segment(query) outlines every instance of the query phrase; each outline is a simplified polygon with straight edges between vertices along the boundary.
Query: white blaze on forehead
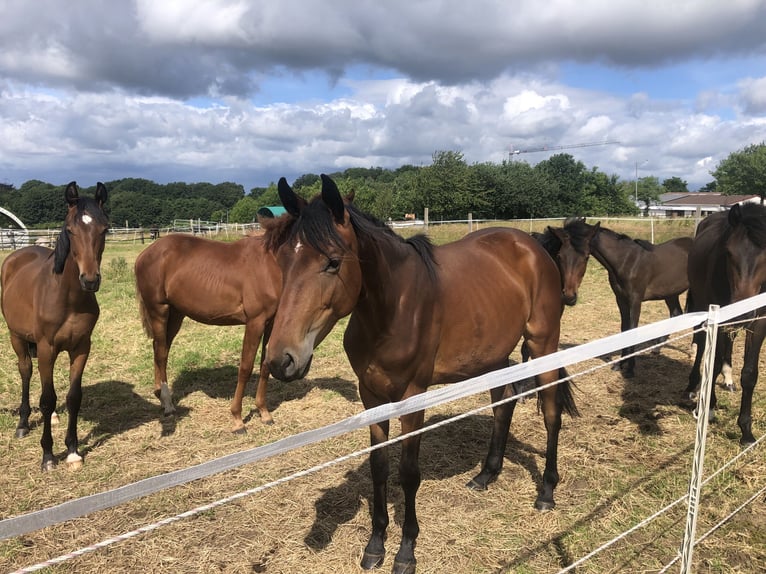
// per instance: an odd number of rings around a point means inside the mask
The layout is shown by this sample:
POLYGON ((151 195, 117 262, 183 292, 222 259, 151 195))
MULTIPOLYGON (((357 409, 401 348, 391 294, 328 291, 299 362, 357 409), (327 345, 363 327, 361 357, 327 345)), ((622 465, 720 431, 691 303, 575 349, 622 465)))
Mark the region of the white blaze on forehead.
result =
POLYGON ((85 213, 86 214, 83 214, 81 219, 84 224, 88 224, 92 223, 93 219, 92 218, 89 214, 85 213))
POLYGON ((302 247, 302 245, 301 241, 297 241, 295 246, 294 248, 294 252, 297 254, 302 247))

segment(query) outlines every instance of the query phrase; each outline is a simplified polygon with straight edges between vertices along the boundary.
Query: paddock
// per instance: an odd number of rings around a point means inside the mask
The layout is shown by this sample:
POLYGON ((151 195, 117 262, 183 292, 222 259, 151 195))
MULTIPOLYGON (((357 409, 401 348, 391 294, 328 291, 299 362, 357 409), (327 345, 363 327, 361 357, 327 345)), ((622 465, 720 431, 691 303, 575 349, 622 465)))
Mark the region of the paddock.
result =
MULTIPOLYGON (((421 458, 423 478, 418 500, 423 532, 418 541, 419 572, 504 572, 556 572, 686 493, 695 432, 693 414, 677 405, 691 366, 689 339, 673 341, 658 355, 639 355, 637 378, 627 381, 607 367, 574 378, 580 419, 565 418, 560 440, 557 509, 541 515, 532 508, 543 463, 545 434, 532 400, 520 405, 515 415, 505 468, 487 492, 472 492, 463 486, 482 464, 491 416, 486 411, 425 434, 421 458)), ((341 348, 342 323, 321 345, 309 378, 292 384, 271 381, 268 399, 276 424, 268 428, 251 417, 246 436, 233 435, 219 424, 232 396, 242 334, 240 328, 211 327, 189 323, 180 334, 172 357, 179 414, 172 427, 164 426, 152 394, 151 346, 140 328, 131 273, 123 271, 118 257, 126 258, 129 270, 138 250, 106 247, 101 302, 102 309, 85 378, 79 437, 87 458, 79 474, 60 469, 44 477, 37 468, 39 426, 22 442, 12 438, 19 392, 10 344, 0 344, 0 429, 4 447, 0 456, 6 476, 0 499, 0 519, 18 515, 244 450, 346 418, 362 411, 354 379, 341 348)), ((360 457, 71 560, 54 571, 235 572, 358 572, 358 558, 369 531, 368 504, 371 488, 366 457, 360 457)), ((366 429, 297 451, 185 485, 0 543, 0 567, 6 571, 43 561, 260 485, 367 446, 366 429)), ((753 571, 766 566, 766 518, 760 501, 747 507, 695 550, 698 572, 753 571)), ((677 554, 685 518, 683 506, 578 567, 578 572, 657 571, 677 554)), ((603 268, 591 262, 576 306, 564 311, 561 347, 566 348, 619 332, 619 314, 603 268)), ((761 450, 718 478, 703 494, 699 532, 715 524, 766 483, 766 464, 761 450)), ((740 451, 736 421, 740 394, 719 393, 718 421, 710 427, 705 468, 714 469, 740 451)), ((427 410, 427 425, 489 403, 484 393, 427 410)), ((763 383, 756 388, 753 412, 756 438, 766 429, 763 383)), ((645 303, 641 325, 666 318, 663 303, 645 303)), ((597 358, 569 368, 571 373, 606 365, 597 358)), ((391 488, 393 517, 398 522, 403 500, 391 488)), ((735 373, 741 365, 741 347, 735 347, 735 373)), ((253 408, 251 380, 244 412, 253 408)), ((33 404, 40 384, 32 379, 33 404)), ((393 528, 388 545, 394 546, 398 535, 393 528)))

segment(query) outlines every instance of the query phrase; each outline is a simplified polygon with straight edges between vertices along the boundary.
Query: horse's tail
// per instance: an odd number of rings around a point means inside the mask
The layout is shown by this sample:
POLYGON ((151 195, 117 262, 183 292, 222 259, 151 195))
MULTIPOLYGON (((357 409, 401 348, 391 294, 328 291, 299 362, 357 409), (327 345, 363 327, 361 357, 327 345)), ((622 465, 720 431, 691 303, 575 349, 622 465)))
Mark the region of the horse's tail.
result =
MULTIPOLYGON (((572 391, 572 384, 568 374, 565 368, 561 367, 558 372, 559 379, 567 379, 557 385, 556 390, 557 391, 556 398, 557 403, 561 406, 562 411, 573 417, 581 416, 577 408, 572 391)), ((538 394, 538 410, 541 406, 540 402, 541 398, 539 392, 538 394)))
POLYGON ((136 274, 136 296, 138 304, 140 317, 141 317, 143 329, 147 337, 153 338, 153 333, 152 329, 149 315, 144 301, 142 296, 140 287, 138 284, 138 277, 136 274))

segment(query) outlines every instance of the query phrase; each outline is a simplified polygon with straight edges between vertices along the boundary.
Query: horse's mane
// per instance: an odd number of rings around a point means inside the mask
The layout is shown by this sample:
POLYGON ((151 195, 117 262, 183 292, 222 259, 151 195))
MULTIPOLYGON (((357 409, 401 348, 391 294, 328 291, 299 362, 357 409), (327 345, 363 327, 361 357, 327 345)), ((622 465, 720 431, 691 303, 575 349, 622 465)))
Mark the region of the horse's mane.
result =
POLYGON ((546 228, 545 232, 541 233, 537 232, 531 232, 532 237, 538 241, 542 246, 551 256, 555 256, 561 248, 562 244, 558 237, 548 228, 546 228))
MULTIPOLYGON (((318 195, 311 200, 298 217, 287 214, 274 219, 263 221, 267 248, 274 251, 281 245, 294 239, 304 242, 324 255, 329 255, 325 246, 330 245, 340 249, 345 249, 342 238, 336 231, 332 214, 318 195)), ((412 247, 423 262, 431 279, 436 279, 436 264, 433 254, 433 244, 425 234, 419 234, 405 240, 375 217, 362 211, 350 203, 345 206, 361 246, 383 242, 412 247)))
MULTIPOLYGON (((87 211, 89 215, 100 224, 108 226, 108 219, 100 204, 92 198, 86 197, 79 197, 76 202, 76 210, 74 216, 75 219, 79 219, 87 211)), ((70 243, 67 231, 67 224, 66 221, 63 225, 55 244, 53 258, 54 256, 54 273, 59 274, 63 273, 65 263, 70 251, 70 243)))
POLYGON ((739 206, 740 218, 740 223, 745 229, 749 240, 758 247, 762 249, 766 247, 766 207, 759 204, 747 203, 739 206))
POLYGON ((604 232, 610 234, 614 237, 619 241, 628 241, 632 242, 641 248, 647 251, 652 251, 655 249, 655 245, 649 241, 643 239, 633 238, 623 233, 619 233, 608 228, 602 226, 600 228, 600 232, 604 232))

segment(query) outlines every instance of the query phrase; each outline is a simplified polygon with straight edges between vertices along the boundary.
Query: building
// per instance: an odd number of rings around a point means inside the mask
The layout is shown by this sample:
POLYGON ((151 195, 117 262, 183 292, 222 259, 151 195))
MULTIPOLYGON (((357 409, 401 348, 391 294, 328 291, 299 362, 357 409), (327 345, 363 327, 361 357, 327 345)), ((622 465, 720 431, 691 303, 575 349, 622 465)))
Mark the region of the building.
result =
POLYGON ((661 194, 659 203, 650 206, 648 215, 652 217, 703 217, 710 214, 728 209, 736 204, 753 203, 761 203, 759 194, 741 195, 728 195, 712 192, 691 192, 689 193, 669 193, 661 194))

